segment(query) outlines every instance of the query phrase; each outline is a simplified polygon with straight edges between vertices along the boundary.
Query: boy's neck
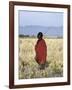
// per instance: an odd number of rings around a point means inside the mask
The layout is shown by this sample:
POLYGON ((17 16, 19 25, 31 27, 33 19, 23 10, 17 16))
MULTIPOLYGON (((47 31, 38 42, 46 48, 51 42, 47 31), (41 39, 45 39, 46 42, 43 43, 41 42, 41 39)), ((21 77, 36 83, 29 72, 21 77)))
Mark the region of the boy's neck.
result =
POLYGON ((37 40, 42 40, 44 38, 41 38, 37 40))

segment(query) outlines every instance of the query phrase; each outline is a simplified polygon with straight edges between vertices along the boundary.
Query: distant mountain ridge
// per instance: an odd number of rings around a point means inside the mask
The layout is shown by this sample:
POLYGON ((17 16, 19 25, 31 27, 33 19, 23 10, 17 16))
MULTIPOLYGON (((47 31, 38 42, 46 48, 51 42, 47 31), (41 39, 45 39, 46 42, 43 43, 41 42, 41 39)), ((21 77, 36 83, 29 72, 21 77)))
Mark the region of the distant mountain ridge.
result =
POLYGON ((61 26, 57 27, 53 26, 48 27, 44 26, 33 25, 29 25, 27 26, 23 26, 25 27, 21 26, 19 28, 19 35, 26 35, 33 36, 31 35, 36 36, 37 36, 38 31, 39 32, 43 32, 42 33, 47 36, 59 37, 63 37, 63 27, 61 26))

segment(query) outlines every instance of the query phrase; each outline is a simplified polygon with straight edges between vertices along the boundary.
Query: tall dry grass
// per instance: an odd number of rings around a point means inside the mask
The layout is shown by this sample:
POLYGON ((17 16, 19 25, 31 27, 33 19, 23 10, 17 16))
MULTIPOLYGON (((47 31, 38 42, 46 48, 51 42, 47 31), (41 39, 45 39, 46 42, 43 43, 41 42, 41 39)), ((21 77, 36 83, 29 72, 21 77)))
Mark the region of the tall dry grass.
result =
POLYGON ((63 39, 51 39, 45 38, 46 43, 47 47, 47 62, 48 66, 44 69, 46 70, 41 70, 39 69, 39 65, 37 63, 34 58, 35 58, 35 45, 37 41, 37 39, 35 38, 19 38, 19 79, 23 79, 38 78, 42 78, 46 77, 44 78, 48 77, 46 78, 51 77, 62 77, 63 75, 63 39))

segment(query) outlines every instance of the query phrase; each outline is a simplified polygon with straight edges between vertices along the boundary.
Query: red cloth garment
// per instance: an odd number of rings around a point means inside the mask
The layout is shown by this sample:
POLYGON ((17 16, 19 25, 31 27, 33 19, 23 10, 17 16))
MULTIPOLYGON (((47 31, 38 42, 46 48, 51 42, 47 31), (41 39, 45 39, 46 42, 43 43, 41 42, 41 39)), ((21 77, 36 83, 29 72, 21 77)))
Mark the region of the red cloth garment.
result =
POLYGON ((42 40, 38 40, 36 46, 35 44, 36 57, 36 61, 40 64, 44 64, 46 61, 47 51, 47 47, 45 42, 44 39, 40 39, 42 40))

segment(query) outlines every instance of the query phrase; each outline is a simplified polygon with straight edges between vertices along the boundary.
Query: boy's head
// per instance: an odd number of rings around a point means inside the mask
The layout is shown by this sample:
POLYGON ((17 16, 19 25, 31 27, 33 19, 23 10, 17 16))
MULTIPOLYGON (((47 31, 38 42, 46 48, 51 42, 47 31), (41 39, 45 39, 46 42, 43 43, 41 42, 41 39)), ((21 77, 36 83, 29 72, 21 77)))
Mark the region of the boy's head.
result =
POLYGON ((43 35, 42 31, 41 33, 40 31, 37 35, 38 40, 39 39, 42 39, 43 35))

